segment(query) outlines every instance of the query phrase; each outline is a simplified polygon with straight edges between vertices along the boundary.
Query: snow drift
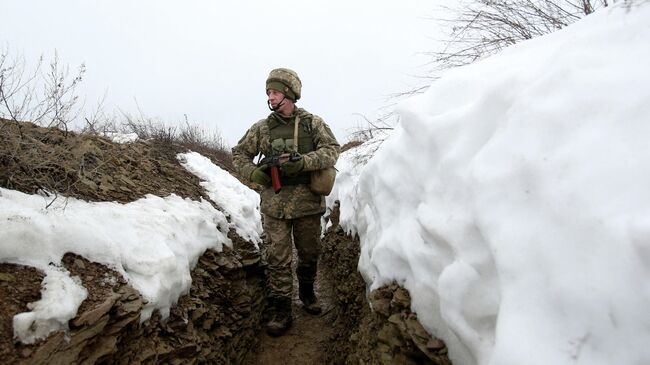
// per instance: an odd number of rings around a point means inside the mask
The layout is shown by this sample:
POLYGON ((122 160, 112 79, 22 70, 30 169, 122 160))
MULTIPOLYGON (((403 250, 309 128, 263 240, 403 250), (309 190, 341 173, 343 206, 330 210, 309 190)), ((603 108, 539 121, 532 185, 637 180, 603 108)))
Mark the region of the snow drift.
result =
POLYGON ((350 156, 340 158, 336 195, 327 201, 341 200, 341 223, 348 232, 358 232, 362 246, 359 268, 371 290, 394 280, 408 289, 413 299, 412 307, 427 330, 446 341, 455 364, 640 364, 650 362, 650 311, 650 176, 650 70, 650 6, 646 3, 633 8, 611 7, 556 33, 517 45, 489 59, 453 70, 434 83, 426 93, 407 100, 398 109, 402 123, 364 168, 349 174, 350 156))

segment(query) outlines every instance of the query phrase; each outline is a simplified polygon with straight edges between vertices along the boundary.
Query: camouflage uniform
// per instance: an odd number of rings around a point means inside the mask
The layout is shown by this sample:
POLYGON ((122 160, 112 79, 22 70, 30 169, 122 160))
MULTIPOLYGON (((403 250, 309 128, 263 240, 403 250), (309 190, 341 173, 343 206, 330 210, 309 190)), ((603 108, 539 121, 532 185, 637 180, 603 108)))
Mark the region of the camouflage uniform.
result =
POLYGON ((261 193, 261 210, 264 216, 264 227, 270 239, 267 255, 269 273, 270 295, 278 297, 291 297, 293 283, 291 270, 292 252, 292 229, 294 243, 298 252, 298 264, 297 275, 300 282, 313 284, 316 274, 317 261, 320 250, 320 217, 325 211, 325 198, 311 192, 308 185, 309 172, 333 166, 338 158, 340 147, 329 127, 320 117, 311 114, 301 108, 296 107, 292 116, 285 118, 275 111, 266 118, 255 123, 233 149, 233 161, 240 175, 248 178, 257 167, 252 161, 259 153, 268 156, 282 152, 290 152, 293 146, 293 137, 285 139, 284 151, 279 150, 277 144, 271 140, 276 127, 293 131, 296 115, 299 117, 299 126, 300 132, 298 148, 304 159, 304 168, 298 177, 292 180, 283 177, 283 187, 279 193, 275 194, 271 186, 265 186, 261 193), (310 141, 303 141, 305 135, 310 141), (313 148, 310 152, 303 150, 313 148))

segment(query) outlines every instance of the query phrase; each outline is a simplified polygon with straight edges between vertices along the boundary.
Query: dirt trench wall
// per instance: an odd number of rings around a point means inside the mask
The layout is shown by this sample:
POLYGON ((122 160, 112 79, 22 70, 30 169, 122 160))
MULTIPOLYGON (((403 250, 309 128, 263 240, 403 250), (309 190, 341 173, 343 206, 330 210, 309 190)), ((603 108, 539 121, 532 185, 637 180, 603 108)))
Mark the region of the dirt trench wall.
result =
MULTIPOLYGON (((42 273, 31 267, 0 263, 0 364, 113 364, 204 363, 239 364, 248 350, 257 344, 264 301, 263 274, 259 264, 259 255, 252 245, 231 234, 235 249, 226 249, 222 252, 206 251, 192 272, 192 286, 189 294, 181 297, 165 322, 156 314, 147 322, 140 324, 140 311, 144 304, 140 294, 130 287, 119 274, 101 265, 72 254, 65 255, 63 263, 73 276, 79 276, 89 293, 79 309, 78 316, 69 322, 69 333, 54 333, 44 341, 34 345, 15 344, 13 337, 12 319, 15 314, 28 311, 27 305, 40 299, 42 273)), ((44 128, 33 124, 0 119, 0 186, 30 194, 43 190, 54 192, 60 198, 69 197, 90 201, 114 201, 125 203, 135 201, 149 194, 165 197, 173 194, 194 200, 208 199, 199 179, 180 165, 176 155, 188 149, 163 139, 119 144, 97 135, 78 134, 53 128, 44 128)), ((225 166, 215 155, 206 154, 216 165, 225 166)))
POLYGON ((332 339, 333 344, 328 363, 345 364, 423 364, 450 365, 445 344, 440 340, 429 335, 418 321, 416 314, 410 311, 410 297, 408 291, 394 283, 371 292, 366 298, 366 285, 357 269, 359 257, 359 240, 346 235, 339 227, 326 234, 323 244, 323 254, 321 262, 323 274, 331 277, 331 289, 336 302, 337 318, 334 325, 339 329, 332 339))
POLYGON ((185 364, 205 363, 240 364, 248 350, 259 341, 260 319, 264 303, 263 275, 259 265, 259 256, 250 245, 238 239, 234 251, 225 247, 223 252, 206 251, 192 272, 193 281, 189 295, 182 296, 166 321, 162 321, 157 313, 147 322, 139 324, 140 311, 144 303, 140 294, 128 285, 118 274, 75 255, 66 255, 64 262, 73 275, 79 275, 90 293, 88 299, 82 306, 77 317, 70 322, 70 330, 67 335, 62 332, 51 335, 46 341, 33 345, 14 344, 13 348, 3 350, 3 362, 25 364, 185 364), (101 286, 98 282, 108 282, 113 284, 101 286), (107 276, 116 280, 106 280, 107 276))

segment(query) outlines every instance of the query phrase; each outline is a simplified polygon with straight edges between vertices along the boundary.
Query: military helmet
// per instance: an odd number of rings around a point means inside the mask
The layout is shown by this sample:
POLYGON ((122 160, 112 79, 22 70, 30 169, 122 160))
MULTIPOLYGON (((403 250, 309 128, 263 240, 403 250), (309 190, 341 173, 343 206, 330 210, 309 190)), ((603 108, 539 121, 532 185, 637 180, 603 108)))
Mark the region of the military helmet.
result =
POLYGON ((292 70, 285 68, 276 68, 271 71, 266 81, 266 90, 273 89, 281 92, 288 98, 294 101, 294 102, 301 98, 301 81, 298 76, 297 73, 292 70))

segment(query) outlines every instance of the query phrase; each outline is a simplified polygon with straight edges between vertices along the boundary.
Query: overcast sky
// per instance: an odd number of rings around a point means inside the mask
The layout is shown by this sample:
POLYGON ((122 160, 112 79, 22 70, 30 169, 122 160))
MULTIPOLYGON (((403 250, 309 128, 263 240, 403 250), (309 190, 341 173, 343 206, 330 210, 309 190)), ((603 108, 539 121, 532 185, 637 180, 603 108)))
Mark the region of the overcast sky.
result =
POLYGON ((171 122, 183 120, 183 115, 209 129, 217 128, 230 146, 234 145, 250 125, 268 114, 264 84, 270 69, 287 66, 297 71, 303 83, 302 99, 297 104, 324 118, 342 143, 346 141, 350 129, 363 120, 357 114, 373 119, 382 114, 381 108, 389 103, 386 99, 388 95, 407 90, 423 82, 416 77, 426 73, 428 58, 419 53, 433 50, 436 25, 429 18, 433 15, 440 0, 369 0, 353 1, 347 0, 311 1, 289 0, 263 1, 259 0, 235 1, 101 0, 97 1, 75 0, 0 0, 2 19, 0 23, 0 47, 8 49, 11 55, 23 55, 29 64, 35 64, 39 54, 50 60, 56 51, 62 61, 73 69, 83 62, 87 69, 80 94, 86 97, 86 105, 91 110, 106 93, 106 110, 118 108, 135 114, 138 105, 145 115, 171 122))

